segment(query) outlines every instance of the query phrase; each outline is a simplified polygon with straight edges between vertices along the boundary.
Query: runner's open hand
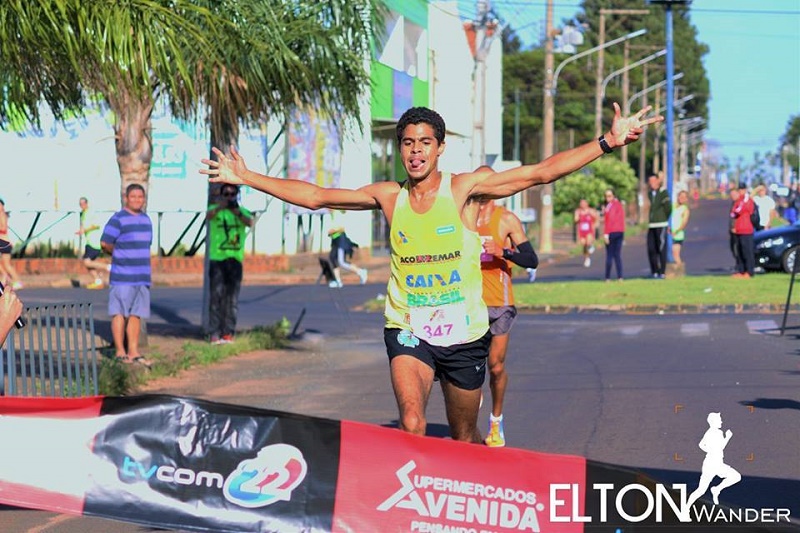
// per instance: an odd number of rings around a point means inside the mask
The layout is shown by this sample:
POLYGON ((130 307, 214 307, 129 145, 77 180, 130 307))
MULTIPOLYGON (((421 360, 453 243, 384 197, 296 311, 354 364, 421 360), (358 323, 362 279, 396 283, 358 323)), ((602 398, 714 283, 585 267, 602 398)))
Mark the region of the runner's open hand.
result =
POLYGON ((214 183, 224 183, 236 185, 240 185, 244 184, 243 178, 246 174, 248 170, 244 160, 235 147, 231 145, 229 157, 216 147, 212 147, 212 151, 216 156, 218 160, 206 159, 202 159, 201 162, 209 167, 208 169, 200 169, 200 173, 209 175, 208 181, 214 183))
POLYGON ((629 144, 637 140, 646 126, 664 121, 664 117, 659 115, 647 118, 643 118, 652 108, 652 106, 647 106, 635 114, 629 117, 621 117, 621 111, 619 106, 616 102, 613 104, 615 113, 610 133, 606 138, 607 141, 612 148, 629 144))

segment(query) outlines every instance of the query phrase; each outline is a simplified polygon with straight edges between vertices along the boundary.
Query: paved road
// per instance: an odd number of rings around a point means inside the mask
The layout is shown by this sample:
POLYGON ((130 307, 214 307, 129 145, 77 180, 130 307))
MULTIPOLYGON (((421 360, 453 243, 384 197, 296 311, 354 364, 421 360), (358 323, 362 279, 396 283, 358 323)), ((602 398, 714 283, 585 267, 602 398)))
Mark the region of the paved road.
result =
MULTIPOLYGON (((697 445, 705 429, 707 412, 719 411, 734 435, 726 451, 726 461, 742 473, 743 481, 723 493, 725 503, 749 507, 789 507, 794 518, 800 517, 800 369, 800 328, 791 328, 784 337, 777 334, 780 315, 662 315, 570 314, 555 316, 522 314, 511 335, 508 366, 511 377, 505 412, 509 445, 531 450, 582 455, 591 459, 641 469, 669 482, 697 483, 703 457, 697 445)), ((382 285, 372 284, 335 290, 310 285, 243 287, 240 325, 244 327, 272 323, 284 315, 294 322, 305 308, 301 329, 308 333, 295 351, 246 354, 209 369, 197 369, 177 380, 163 382, 150 390, 340 419, 344 418, 391 426, 397 422, 381 337, 381 314, 353 311, 354 306, 384 290, 382 285)), ((147 529, 99 519, 69 517, 33 511, 7 510, 0 512, 0 531, 128 533, 147 529)), ((171 322, 195 331, 199 322, 200 291, 190 288, 154 289, 154 315, 151 332, 171 322)), ((688 252, 690 272, 723 274, 730 262, 724 233, 702 223, 702 209, 696 212, 697 231, 690 227, 690 241, 704 244, 688 252)), ((104 293, 77 290, 55 291, 44 289, 27 291, 26 302, 61 301, 74 296, 94 299, 102 316, 104 293)), ((571 261, 542 268, 542 282, 562 276, 591 277, 597 273, 571 261)), ((447 435, 442 398, 437 389, 430 401, 429 435, 447 435)), ((634 273, 647 268, 643 243, 631 239, 625 259, 634 273)), ((487 404, 481 411, 482 426, 488 416, 487 404)))

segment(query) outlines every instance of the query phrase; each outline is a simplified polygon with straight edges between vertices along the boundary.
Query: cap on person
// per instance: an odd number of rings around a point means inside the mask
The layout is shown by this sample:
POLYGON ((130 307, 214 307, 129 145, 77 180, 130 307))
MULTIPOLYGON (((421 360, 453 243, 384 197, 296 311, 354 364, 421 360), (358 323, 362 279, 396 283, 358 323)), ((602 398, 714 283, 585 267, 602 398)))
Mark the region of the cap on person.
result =
POLYGON ((739 182, 738 187, 738 189, 742 190, 746 190, 747 188, 747 184, 744 182, 739 182))

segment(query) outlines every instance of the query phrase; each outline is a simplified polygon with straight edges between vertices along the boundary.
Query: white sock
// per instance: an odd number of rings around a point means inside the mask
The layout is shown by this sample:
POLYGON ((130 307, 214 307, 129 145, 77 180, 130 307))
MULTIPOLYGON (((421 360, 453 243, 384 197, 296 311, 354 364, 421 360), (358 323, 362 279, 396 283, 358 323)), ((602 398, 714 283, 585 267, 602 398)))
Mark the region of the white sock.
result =
POLYGON ((490 412, 490 422, 499 422, 503 420, 503 416, 502 414, 498 417, 496 417, 492 414, 490 412))

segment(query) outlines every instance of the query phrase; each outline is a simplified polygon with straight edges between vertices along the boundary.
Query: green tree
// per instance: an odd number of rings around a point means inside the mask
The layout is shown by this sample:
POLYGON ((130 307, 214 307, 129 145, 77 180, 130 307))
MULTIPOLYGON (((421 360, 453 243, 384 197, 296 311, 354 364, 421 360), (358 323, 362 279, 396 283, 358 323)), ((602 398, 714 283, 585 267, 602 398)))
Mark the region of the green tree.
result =
POLYGON ((602 205, 604 190, 611 188, 620 200, 629 203, 634 201, 638 184, 638 179, 630 166, 613 157, 607 156, 596 160, 579 171, 561 180, 555 189, 553 198, 555 214, 572 212, 578 205, 580 199, 586 199, 592 207, 602 205))
POLYGON ((224 149, 237 142, 240 122, 251 127, 263 123, 270 115, 283 117, 296 108, 312 108, 342 125, 351 117, 360 127, 360 98, 371 81, 363 61, 369 57, 372 28, 382 28, 382 20, 385 10, 378 0, 332 0, 324 2, 244 0, 203 0, 203 4, 216 15, 227 20, 230 29, 217 44, 221 49, 221 58, 208 65, 200 64, 199 87, 210 123, 212 144, 224 149))
POLYGON ((283 114, 292 106, 311 105, 337 119, 357 115, 359 98, 369 81, 364 68, 370 36, 368 29, 378 20, 377 0, 311 2, 271 0, 92 0, 53 0, 46 2, 11 0, 0 4, 0 36, 7 45, 0 47, 0 81, 4 88, 0 102, 0 119, 5 126, 23 121, 39 126, 39 104, 49 105, 58 120, 82 111, 90 100, 101 99, 113 113, 117 155, 122 191, 130 183, 140 183, 147 188, 152 155, 151 114, 157 98, 164 98, 176 118, 194 118, 204 104, 214 141, 225 147, 238 137, 239 120, 252 124, 274 113, 283 114))
POLYGON ((5 89, 2 94, 3 125, 23 119, 36 127, 40 125, 40 104, 44 103, 52 109, 57 119, 63 119, 72 113, 82 114, 90 101, 101 99, 113 114, 116 152, 121 176, 121 191, 130 183, 139 183, 147 188, 152 150, 150 119, 157 97, 167 98, 174 115, 184 119, 197 103, 192 66, 201 60, 212 61, 217 54, 213 44, 222 26, 204 9, 187 0, 96 0, 92 2, 77 0, 55 0, 43 2, 9 0, 0 4, 0 38, 4 43, 0 57, 0 81, 5 89))

